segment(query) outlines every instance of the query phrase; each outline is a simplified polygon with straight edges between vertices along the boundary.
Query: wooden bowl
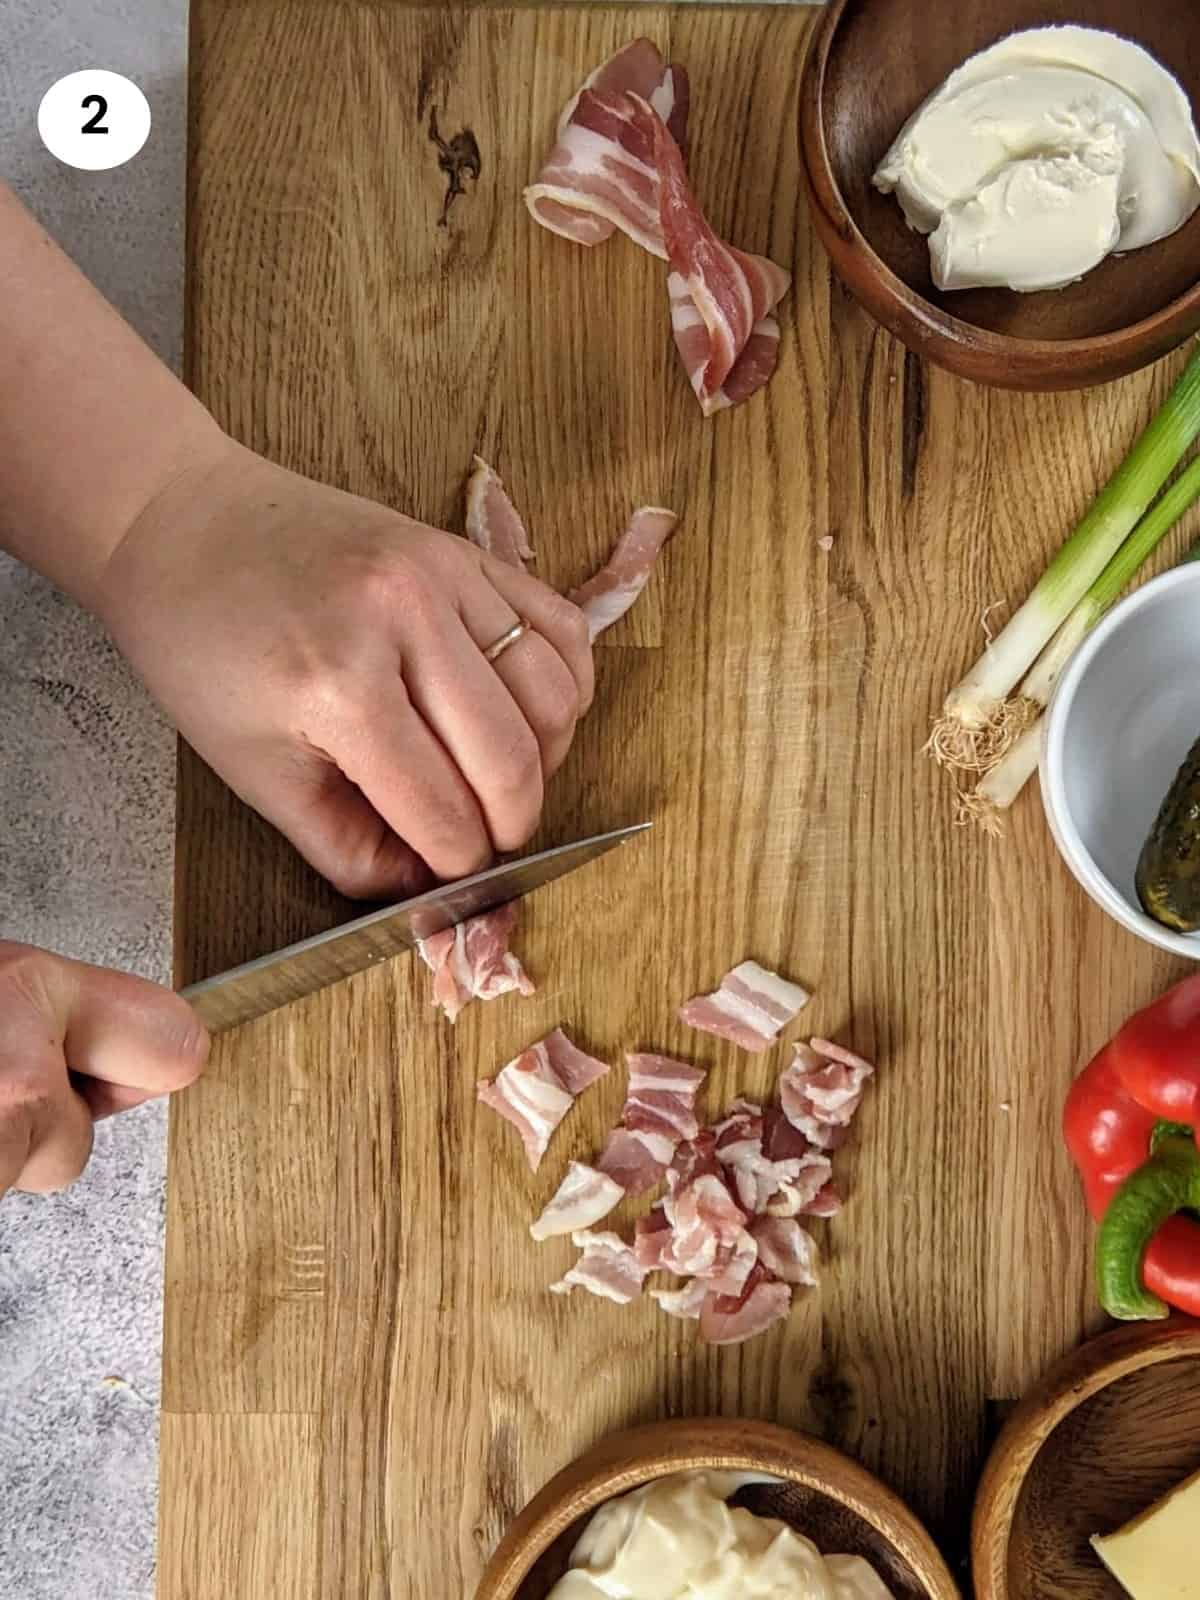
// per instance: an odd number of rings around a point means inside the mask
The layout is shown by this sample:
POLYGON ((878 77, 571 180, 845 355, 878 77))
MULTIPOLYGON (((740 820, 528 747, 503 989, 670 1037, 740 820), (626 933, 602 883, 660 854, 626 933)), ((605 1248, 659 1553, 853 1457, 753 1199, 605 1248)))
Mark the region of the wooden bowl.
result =
POLYGON ((656 1422, 608 1437, 550 1481, 518 1517, 491 1558, 475 1600, 543 1600, 566 1569, 569 1555, 589 1516, 604 1502, 669 1473, 703 1468, 770 1473, 783 1481, 742 1490, 737 1501, 759 1514, 775 1516, 809 1536, 824 1553, 857 1553, 869 1559, 898 1600, 961 1600, 956 1585, 927 1532, 896 1495, 857 1463, 817 1439, 766 1423, 717 1419, 656 1422))
POLYGON ((1200 1467, 1200 1322, 1176 1317, 1161 1324, 1124 1325, 1081 1346, 1051 1370, 1010 1416, 987 1462, 976 1499, 972 1531, 972 1567, 977 1600, 1123 1600, 1124 1593, 1089 1547, 1092 1534, 1113 1532, 1200 1467))
POLYGON ((1161 357, 1200 327, 1200 211, 1172 237, 1120 258, 1109 258, 1077 284, 1031 295, 1002 290, 938 291, 932 282, 926 238, 909 229, 895 198, 875 191, 870 178, 907 116, 968 56, 1012 31, 1055 23, 1079 23, 1122 33, 1148 48, 1179 80, 1196 107, 1200 107, 1200 7, 1181 0, 956 0, 830 0, 814 28, 803 72, 800 112, 802 153, 815 223, 840 278, 871 314, 916 353, 968 379, 995 386, 1044 390, 1082 387, 1122 376, 1161 357))

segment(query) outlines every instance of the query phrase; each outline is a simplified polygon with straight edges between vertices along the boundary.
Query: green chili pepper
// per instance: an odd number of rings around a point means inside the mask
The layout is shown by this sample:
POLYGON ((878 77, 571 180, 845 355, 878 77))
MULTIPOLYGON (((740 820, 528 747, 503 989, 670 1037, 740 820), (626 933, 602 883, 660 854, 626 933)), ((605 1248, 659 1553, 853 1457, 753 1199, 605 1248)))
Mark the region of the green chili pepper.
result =
POLYGON ((1149 1160, 1130 1174, 1117 1190, 1101 1222, 1096 1249, 1097 1278, 1101 1301, 1109 1315, 1122 1320, 1160 1319, 1169 1315, 1169 1306, 1142 1286, 1142 1260, 1151 1240, 1166 1221, 1181 1210, 1200 1208, 1200 1154, 1188 1128, 1183 1138, 1173 1125, 1167 1124, 1155 1129, 1154 1152, 1149 1160))

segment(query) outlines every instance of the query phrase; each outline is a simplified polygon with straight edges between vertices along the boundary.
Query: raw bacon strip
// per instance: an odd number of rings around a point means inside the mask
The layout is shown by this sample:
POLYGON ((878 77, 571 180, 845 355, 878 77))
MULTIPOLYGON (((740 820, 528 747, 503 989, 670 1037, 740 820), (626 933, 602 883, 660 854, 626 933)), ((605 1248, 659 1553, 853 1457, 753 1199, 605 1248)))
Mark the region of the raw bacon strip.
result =
POLYGON ((641 1130, 629 1130, 619 1126, 611 1131, 596 1165, 598 1169, 617 1182, 627 1195, 637 1195, 653 1189, 660 1181, 674 1153, 676 1141, 663 1134, 641 1130))
POLYGON ((665 1313, 683 1319, 694 1320, 699 1319, 703 1306, 709 1295, 709 1286, 702 1278, 689 1279, 680 1289, 650 1288, 649 1293, 665 1313))
POLYGON ((633 1250, 615 1232, 573 1231, 572 1241, 582 1252, 581 1257, 562 1279, 550 1286, 550 1293, 569 1294, 576 1286, 620 1304, 628 1304, 640 1294, 648 1270, 639 1264, 633 1250))
POLYGON ((517 902, 510 903, 417 942, 419 954, 434 973, 433 998, 452 1023, 471 998, 490 1000, 513 990, 529 997, 536 989, 508 945, 517 920, 517 902))
POLYGON ((705 378, 711 351, 709 331, 684 277, 679 272, 671 272, 668 276, 671 324, 678 350, 694 391, 706 416, 741 403, 769 381, 777 366, 780 337, 779 323, 773 315, 764 316, 754 323, 744 347, 722 385, 710 394, 705 391, 705 378))
POLYGON ((861 1102, 867 1081, 875 1071, 869 1062, 842 1047, 825 1040, 815 1038, 808 1044, 796 1042, 793 1060, 780 1077, 779 1085, 782 1108, 789 1121, 813 1143, 827 1149, 837 1147, 861 1102))
POLYGON ((579 1050, 559 1028, 504 1066, 494 1080, 479 1083, 477 1091, 479 1100, 518 1128, 532 1170, 536 1171, 553 1133, 579 1093, 609 1071, 608 1065, 579 1050))
POLYGON ((792 1291, 788 1285, 772 1279, 760 1263, 755 1268, 742 1294, 736 1297, 708 1294, 704 1300, 700 1314, 700 1336, 705 1342, 715 1345, 737 1344, 758 1335, 775 1322, 787 1317, 791 1307, 792 1291))
POLYGON ((533 218, 545 228, 588 247, 606 241, 618 227, 654 255, 667 259, 659 211, 657 174, 653 166, 653 140, 645 126, 638 127, 636 103, 629 99, 630 91, 651 106, 681 145, 685 140, 688 102, 688 74, 676 64, 666 64, 651 41, 641 37, 623 48, 594 71, 564 109, 558 125, 556 144, 535 183, 525 189, 524 200, 533 218))
POLYGON ((817 1247, 811 1235, 796 1220, 772 1217, 758 1217, 751 1220, 748 1231, 756 1242, 759 1261, 773 1276, 786 1283, 805 1286, 816 1286, 818 1282, 816 1271, 817 1247))
POLYGON ((630 609, 646 585, 659 553, 679 523, 676 514, 664 508, 644 506, 636 509, 606 564, 581 586, 571 592, 568 598, 584 612, 592 641, 630 609))
POLYGON ((782 1028, 791 1022, 811 997, 808 991, 748 960, 731 970, 713 993, 694 997, 679 1010, 679 1017, 689 1026, 729 1040, 747 1050, 761 1053, 774 1041, 782 1028))
POLYGON ((517 569, 524 570, 525 561, 534 556, 522 519, 508 495, 502 480, 482 458, 475 454, 467 484, 465 528, 467 536, 476 546, 517 569))
POLYGON ((572 1161, 556 1193, 529 1229, 532 1236, 538 1243, 548 1238, 588 1228, 608 1215, 625 1195, 621 1186, 601 1172, 583 1163, 572 1161))
POLYGON ((732 401, 733 393, 744 399, 770 377, 775 361, 767 352, 772 333, 761 326, 790 287, 791 276, 767 258, 748 254, 722 242, 706 220, 690 190, 682 154, 663 121, 647 103, 639 101, 638 117, 651 142, 653 165, 658 175, 661 226, 672 271, 682 280, 679 294, 669 289, 673 304, 686 289, 706 334, 708 349, 702 363, 698 360, 694 325, 681 331, 673 313, 672 321, 691 380, 706 415, 732 401), (683 351, 680 331, 687 333, 688 352, 683 351), (737 368, 744 355, 747 359, 747 369, 739 374, 737 368))

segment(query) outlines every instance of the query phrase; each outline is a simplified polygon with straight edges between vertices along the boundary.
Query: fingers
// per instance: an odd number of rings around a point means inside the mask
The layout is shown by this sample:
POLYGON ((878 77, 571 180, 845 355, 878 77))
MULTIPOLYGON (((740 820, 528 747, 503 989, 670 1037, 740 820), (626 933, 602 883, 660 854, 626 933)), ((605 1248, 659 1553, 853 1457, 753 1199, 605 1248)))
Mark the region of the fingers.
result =
MULTIPOLYGON (((544 780, 552 776, 561 765, 571 745, 579 712, 578 683, 553 644, 538 632, 533 618, 527 617, 532 629, 487 665, 506 686, 538 742, 544 780)), ((475 587, 460 599, 466 629, 482 652, 517 621, 517 613, 497 590, 486 583, 475 587)))
POLYGON ((0 942, 0 1193, 10 1187, 39 1193, 62 1188, 79 1174, 91 1153, 93 1112, 74 1084, 83 1083, 108 1110, 189 1084, 205 1066, 208 1036, 189 1006, 172 992, 140 979, 91 967, 21 946, 0 942))
MULTIPOLYGON (((414 709, 420 714, 475 795, 495 850, 510 851, 525 843, 538 824, 543 798, 542 755, 538 737, 504 680, 483 656, 481 646, 471 635, 460 616, 448 608, 433 606, 422 620, 421 645, 404 663, 404 681, 414 709)), ((382 800, 342 761, 342 765, 382 811, 382 800)), ((516 617, 501 604, 502 620, 488 642, 512 624, 516 617)), ((433 859, 422 849, 422 854, 439 872, 433 859)))
POLYGON ((528 619, 539 634, 552 645, 574 679, 578 694, 578 715, 585 715, 592 703, 594 695, 593 655, 586 620, 581 611, 566 598, 531 576, 488 556, 482 564, 485 575, 516 613, 528 619))
MULTIPOLYGON (((482 869, 493 857, 492 841, 477 784, 473 784, 438 735, 445 725, 456 731, 454 721, 444 713, 444 700, 425 684, 425 707, 419 707, 397 672, 387 682, 373 686, 368 712, 346 708, 330 729, 330 752, 351 784, 392 832, 401 835, 438 878, 455 879, 482 869), (432 705, 435 716, 421 714, 432 705)), ((431 651, 422 658, 422 673, 436 672, 440 680, 452 674, 453 666, 431 659, 431 651)))
POLYGON ((39 1064, 36 1057, 25 1058, 31 1073, 0 1081, 0 1194, 9 1187, 28 1193, 53 1193, 70 1185, 83 1172, 92 1150, 94 1121, 84 1101, 71 1089, 58 1054, 48 1050, 39 1064))
MULTIPOLYGON (((313 868, 350 899, 404 899, 431 887, 435 872, 417 850, 430 849, 441 859, 435 840, 399 816, 398 806, 388 809, 412 842, 408 843, 330 757, 314 750, 306 757, 289 761, 284 772, 276 761, 258 767, 268 781, 243 788, 244 797, 279 827, 313 868)), ((460 808, 465 826, 474 830, 476 853, 489 849, 486 832, 477 806, 459 775, 452 771, 443 796, 460 808)), ((381 722, 380 735, 390 732, 381 722)))

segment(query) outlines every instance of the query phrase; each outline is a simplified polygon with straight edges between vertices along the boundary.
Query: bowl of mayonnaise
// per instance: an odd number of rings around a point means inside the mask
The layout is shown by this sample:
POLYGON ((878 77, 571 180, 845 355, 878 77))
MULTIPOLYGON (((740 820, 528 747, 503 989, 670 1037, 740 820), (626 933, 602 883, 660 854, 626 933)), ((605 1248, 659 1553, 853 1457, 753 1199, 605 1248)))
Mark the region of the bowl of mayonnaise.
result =
POLYGON ((812 31, 801 90, 801 145, 814 222, 844 283, 870 312, 917 353, 965 377, 997 386, 1040 389, 1080 387, 1129 373, 1166 353, 1200 326, 1200 8, 1170 0, 1080 0, 1069 9, 1040 0, 992 0, 980 5, 930 7, 927 0, 830 0, 812 31))
POLYGON ((718 1419, 660 1422, 610 1436, 551 1480, 514 1521, 488 1565, 475 1600, 959 1600, 959 1591, 928 1533, 894 1493, 859 1464, 817 1439, 772 1424, 718 1419))

